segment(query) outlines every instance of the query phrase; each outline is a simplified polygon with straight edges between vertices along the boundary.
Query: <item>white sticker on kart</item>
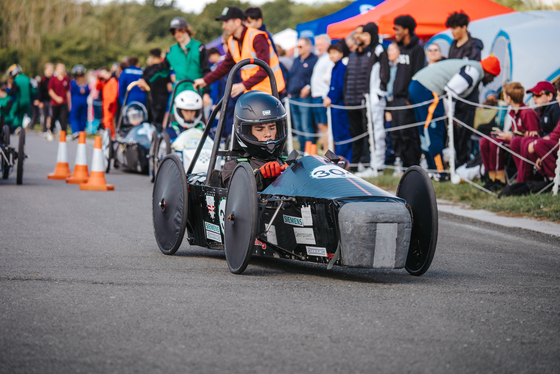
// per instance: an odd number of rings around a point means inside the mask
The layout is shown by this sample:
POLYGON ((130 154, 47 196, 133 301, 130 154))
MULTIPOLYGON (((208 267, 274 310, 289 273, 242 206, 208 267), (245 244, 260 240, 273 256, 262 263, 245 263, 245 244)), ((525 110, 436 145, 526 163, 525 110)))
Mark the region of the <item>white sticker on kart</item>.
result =
POLYGON ((309 206, 303 206, 301 209, 301 213, 304 227, 305 226, 313 226, 313 221, 311 211, 311 207, 309 206))
POLYGON ((220 228, 219 226, 205 221, 205 226, 206 230, 214 232, 218 234, 220 234, 220 228))
POLYGON ((306 246, 307 254, 309 256, 327 257, 327 253, 326 248, 320 247, 312 247, 306 246))
POLYGON ((222 198, 220 201, 218 209, 219 213, 219 219, 221 228, 223 234, 225 231, 225 224, 224 220, 225 216, 226 200, 226 198, 222 198))
POLYGON ((302 228, 295 227, 293 228, 295 237, 296 243, 301 244, 307 244, 314 245, 316 244, 314 235, 313 228, 302 228))
POLYGON ((312 178, 319 179, 345 178, 358 178, 353 174, 335 165, 323 165, 315 168, 310 174, 312 178))
POLYGON ((303 219, 298 217, 295 217, 284 215, 283 216, 284 223, 296 226, 300 226, 302 227, 304 226, 303 219))
POLYGON ((217 242, 222 243, 221 235, 212 231, 206 230, 206 237, 211 240, 217 242))
POLYGON ((266 235, 267 240, 270 244, 277 245, 279 245, 278 244, 275 227, 273 224, 266 235))

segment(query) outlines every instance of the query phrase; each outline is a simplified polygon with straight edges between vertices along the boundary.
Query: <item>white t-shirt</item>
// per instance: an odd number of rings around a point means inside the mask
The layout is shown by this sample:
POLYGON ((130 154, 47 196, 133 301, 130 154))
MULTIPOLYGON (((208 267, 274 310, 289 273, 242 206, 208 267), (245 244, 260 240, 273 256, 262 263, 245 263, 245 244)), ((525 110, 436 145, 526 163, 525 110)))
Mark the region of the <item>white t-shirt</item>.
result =
POLYGON ((320 97, 325 98, 330 90, 330 85, 331 75, 334 64, 329 58, 329 54, 326 52, 319 57, 317 62, 314 67, 310 82, 311 90, 311 97, 320 97))

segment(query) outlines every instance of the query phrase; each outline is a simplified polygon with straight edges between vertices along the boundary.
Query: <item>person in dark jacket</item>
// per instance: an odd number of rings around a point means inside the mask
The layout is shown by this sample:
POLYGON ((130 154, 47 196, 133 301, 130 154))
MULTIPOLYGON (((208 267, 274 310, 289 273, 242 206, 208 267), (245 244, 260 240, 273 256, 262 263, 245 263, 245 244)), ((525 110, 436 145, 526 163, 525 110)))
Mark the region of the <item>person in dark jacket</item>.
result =
MULTIPOLYGON (((342 106, 344 105, 344 83, 346 72, 346 65, 341 61, 344 56, 343 47, 338 43, 328 48, 329 57, 334 64, 331 74, 330 89, 328 94, 322 103, 326 108, 332 104, 342 106)), ((349 130, 348 117, 345 109, 331 108, 332 122, 332 130, 334 142, 340 142, 351 138, 349 130)), ((349 160, 352 158, 352 146, 350 142, 345 144, 335 145, 334 151, 338 156, 342 156, 349 160)))
MULTIPOLYGON (((345 79, 344 94, 344 100, 346 105, 351 106, 365 105, 365 94, 370 92, 370 78, 373 65, 379 61, 380 57, 370 48, 373 42, 377 45, 377 40, 373 41, 374 36, 377 38, 377 26, 373 22, 357 28, 356 33, 358 44, 357 50, 349 55, 345 79)), ((349 125, 351 137, 355 137, 367 132, 367 117, 365 108, 358 109, 348 109, 348 116, 349 125)), ((365 137, 352 143, 352 163, 370 163, 369 144, 368 137, 365 137)), ((389 79, 388 60, 384 52, 386 66, 384 84, 386 91, 386 84, 389 79)), ((354 165, 350 170, 357 171, 354 165)))
POLYGON ((451 59, 464 59, 480 61, 481 59, 481 52, 484 46, 482 41, 471 36, 467 29, 470 20, 468 15, 462 12, 456 12, 449 16, 445 25, 450 28, 454 39, 450 47, 448 58, 451 59))
MULTIPOLYGON (((400 54, 398 60, 397 71, 393 88, 393 100, 389 106, 394 107, 410 105, 409 94, 409 86, 413 76, 425 66, 425 56, 423 48, 419 45, 419 38, 415 35, 416 21, 409 15, 403 15, 395 18, 394 23, 395 37, 400 48, 400 54)), ((414 128, 403 129, 405 130, 391 131, 392 142, 396 157, 400 157, 404 167, 408 167, 419 164, 421 155, 420 141, 419 136, 418 129, 414 128)), ((411 109, 392 111, 392 126, 397 127, 410 124, 416 122, 415 112, 411 109)))
MULTIPOLYGON (((161 132, 162 130, 162 126, 166 112, 168 102, 172 83, 169 75, 164 72, 159 72, 154 74, 148 83, 150 88, 152 103, 152 111, 153 121, 157 129, 161 132)), ((149 66, 155 65, 161 63, 161 49, 155 48, 150 51, 150 55, 147 61, 149 66)))
MULTIPOLYGON (((455 12, 446 19, 446 26, 450 28, 454 39, 449 51, 448 59, 461 59, 481 61, 481 52, 484 46, 481 40, 472 37, 467 30, 469 19, 468 15, 463 12, 455 12)), ((462 126, 454 126, 454 142, 457 158, 457 165, 462 165, 470 160, 473 146, 472 147, 471 133, 468 129, 462 126)), ((469 126, 473 126, 475 114, 476 106, 459 101, 455 101, 455 117, 469 126)), ((477 88, 465 99, 474 103, 479 103, 479 90, 477 88)))
MULTIPOLYGON (((551 133, 560 120, 560 106, 552 104, 535 108, 540 117, 540 129, 541 127, 540 135, 545 136, 551 133)), ((553 101, 557 101, 556 90, 553 84, 547 81, 541 81, 534 87, 526 91, 527 94, 532 94, 535 105, 544 105, 553 101)))
MULTIPOLYGON (((311 89, 310 82, 314 67, 318 59, 311 51, 312 44, 310 39, 303 37, 298 40, 297 45, 299 55, 295 59, 290 73, 288 85, 288 96, 290 100, 298 103, 307 104, 311 104, 311 89)), ((294 130, 306 133, 315 133, 311 115, 311 108, 307 106, 290 104, 290 108, 292 121, 294 130)), ((305 145, 307 141, 315 142, 315 138, 305 135, 298 135, 301 150, 305 150, 305 145)))
POLYGON ((42 117, 43 130, 43 134, 49 141, 53 140, 51 129, 51 122, 52 112, 50 104, 51 99, 48 92, 48 88, 49 82, 54 73, 54 65, 50 62, 45 64, 44 69, 44 75, 41 79, 38 86, 38 96, 36 105, 42 110, 43 118, 42 117))

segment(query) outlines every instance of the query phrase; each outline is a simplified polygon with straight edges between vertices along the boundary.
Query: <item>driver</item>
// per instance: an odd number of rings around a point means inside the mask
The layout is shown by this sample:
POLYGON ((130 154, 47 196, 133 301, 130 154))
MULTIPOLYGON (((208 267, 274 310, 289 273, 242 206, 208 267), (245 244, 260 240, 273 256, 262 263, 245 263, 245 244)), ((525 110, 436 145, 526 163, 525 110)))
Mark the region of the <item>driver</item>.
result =
POLYGON ((142 103, 138 102, 133 102, 124 107, 123 124, 126 127, 137 126, 148 120, 148 115, 147 111, 145 107, 142 103))
POLYGON ((267 187, 288 167, 281 158, 282 153, 287 137, 285 124, 287 115, 285 109, 280 101, 270 94, 260 91, 249 91, 241 96, 236 104, 234 114, 234 123, 235 139, 238 144, 245 152, 240 158, 226 162, 222 170, 222 179, 224 186, 228 187, 233 172, 238 162, 248 162, 254 171, 257 184, 257 190, 262 191, 267 187))
POLYGON ((202 121, 202 116, 203 100, 199 94, 193 91, 188 90, 180 93, 174 98, 174 109, 173 109, 175 120, 165 130, 169 136, 171 143, 183 132, 189 129, 196 128, 203 131, 204 125, 202 121))

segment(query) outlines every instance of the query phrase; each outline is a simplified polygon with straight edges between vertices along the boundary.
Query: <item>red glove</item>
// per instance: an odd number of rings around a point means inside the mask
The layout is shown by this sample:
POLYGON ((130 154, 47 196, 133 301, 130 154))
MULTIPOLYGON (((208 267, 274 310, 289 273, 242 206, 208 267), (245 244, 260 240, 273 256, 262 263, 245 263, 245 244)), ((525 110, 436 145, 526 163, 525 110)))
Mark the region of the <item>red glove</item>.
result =
POLYGON ((274 178, 279 176, 283 170, 284 170, 289 166, 287 165, 281 165, 276 161, 271 161, 273 162, 269 162, 264 165, 259 169, 261 173, 264 178, 274 178))

